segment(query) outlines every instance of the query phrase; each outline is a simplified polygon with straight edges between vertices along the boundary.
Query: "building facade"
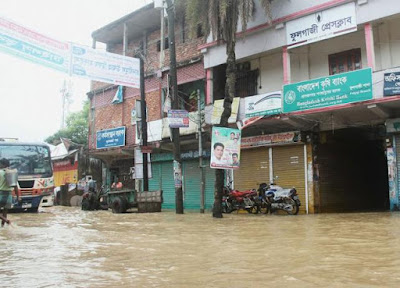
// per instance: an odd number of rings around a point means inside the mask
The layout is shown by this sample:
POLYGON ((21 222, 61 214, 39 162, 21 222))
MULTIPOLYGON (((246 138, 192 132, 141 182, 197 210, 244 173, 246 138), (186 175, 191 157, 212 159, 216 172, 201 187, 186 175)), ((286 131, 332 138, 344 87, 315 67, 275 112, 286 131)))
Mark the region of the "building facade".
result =
MULTIPOLYGON (((241 168, 234 172, 234 184, 237 189, 255 188, 259 183, 272 181, 277 178, 277 184, 286 187, 294 186, 298 189, 302 203, 301 212, 306 213, 397 209, 399 198, 398 160, 400 153, 398 134, 400 130, 399 118, 400 92, 395 87, 400 84, 400 53, 398 49, 400 34, 396 28, 400 21, 400 3, 393 0, 374 1, 370 0, 350 1, 346 0, 290 1, 272 1, 272 21, 268 22, 257 1, 252 21, 246 32, 238 30, 238 35, 245 35, 243 40, 236 41, 237 74, 236 93, 240 102, 236 127, 242 128, 241 168)), ((224 46, 212 41, 199 46, 203 54, 209 89, 206 115, 224 95, 224 71, 226 58, 224 46)), ((211 124, 211 118, 205 121, 211 124)))

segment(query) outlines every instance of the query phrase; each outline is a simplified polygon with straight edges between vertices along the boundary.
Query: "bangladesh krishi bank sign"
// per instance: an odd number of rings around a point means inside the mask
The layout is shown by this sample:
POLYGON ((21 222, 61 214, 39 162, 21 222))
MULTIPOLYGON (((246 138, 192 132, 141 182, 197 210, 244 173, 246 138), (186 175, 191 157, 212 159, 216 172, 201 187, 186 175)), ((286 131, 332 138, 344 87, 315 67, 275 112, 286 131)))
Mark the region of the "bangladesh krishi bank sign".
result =
POLYGON ((125 146, 125 127, 116 127, 118 128, 114 128, 105 130, 97 131, 96 135, 97 137, 96 142, 97 146, 96 147, 97 149, 101 149, 115 147, 125 146))
POLYGON ((320 108, 368 100, 373 99, 372 84, 372 72, 371 68, 370 68, 324 77, 292 84, 284 85, 283 94, 282 109, 284 113, 298 111, 320 108))

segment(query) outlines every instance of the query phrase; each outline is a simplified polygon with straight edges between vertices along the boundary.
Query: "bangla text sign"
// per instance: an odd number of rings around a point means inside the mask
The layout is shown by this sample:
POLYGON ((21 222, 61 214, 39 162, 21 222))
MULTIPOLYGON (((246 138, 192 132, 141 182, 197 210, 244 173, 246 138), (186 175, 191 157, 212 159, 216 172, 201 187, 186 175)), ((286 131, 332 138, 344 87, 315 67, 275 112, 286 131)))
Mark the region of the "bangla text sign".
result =
POLYGON ((372 73, 371 68, 364 69, 330 76, 292 84, 284 85, 282 107, 284 113, 332 106, 350 103, 368 100, 372 99, 373 95, 372 88, 372 73))
POLYGON ((355 3, 354 2, 335 7, 299 18, 286 23, 286 35, 288 48, 292 48, 300 46, 345 34, 352 32, 357 31, 355 3))
POLYGON ((123 126, 119 127, 105 130, 97 131, 96 136, 96 148, 99 149, 115 147, 125 146, 125 127, 123 126))

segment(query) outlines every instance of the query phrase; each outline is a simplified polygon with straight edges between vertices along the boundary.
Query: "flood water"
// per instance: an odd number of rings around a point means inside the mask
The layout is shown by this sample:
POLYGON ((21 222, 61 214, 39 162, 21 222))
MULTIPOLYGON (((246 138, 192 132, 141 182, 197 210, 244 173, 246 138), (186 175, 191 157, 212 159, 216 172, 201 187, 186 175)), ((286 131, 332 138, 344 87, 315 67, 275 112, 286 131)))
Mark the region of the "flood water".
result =
POLYGON ((109 211, 82 211, 78 208, 56 206, 42 209, 36 214, 12 214, 8 217, 13 221, 14 225, 0 229, 0 287, 207 287, 400 287, 400 213, 368 213, 301 215, 294 216, 274 215, 230 214, 221 219, 213 219, 209 213, 203 214, 187 212, 183 215, 176 215, 174 211, 148 214, 131 213, 123 214, 113 214, 109 211))

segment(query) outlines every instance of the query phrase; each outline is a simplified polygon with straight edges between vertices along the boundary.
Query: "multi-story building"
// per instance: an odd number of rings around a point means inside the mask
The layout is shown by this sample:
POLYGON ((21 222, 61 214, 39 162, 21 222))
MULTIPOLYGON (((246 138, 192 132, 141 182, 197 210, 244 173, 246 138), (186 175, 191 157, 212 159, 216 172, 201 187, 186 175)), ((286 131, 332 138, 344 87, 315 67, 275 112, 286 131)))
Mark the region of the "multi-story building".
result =
MULTIPOLYGON (((400 88, 400 49, 400 33, 397 28, 400 23, 400 3, 395 0, 342 0, 288 1, 272 1, 272 21, 268 22, 257 0, 252 21, 246 31, 238 31, 239 35, 246 35, 236 43, 237 73, 236 94, 240 99, 238 125, 242 130, 241 168, 234 172, 234 184, 236 189, 248 189, 277 178, 277 183, 282 186, 295 186, 300 194, 303 213, 342 211, 397 209, 399 200, 400 137, 396 133, 400 132, 400 88)), ((213 103, 223 98, 226 60, 225 45, 210 41, 199 47, 203 54, 209 89, 208 102, 213 103)), ((213 105, 209 105, 205 111, 211 111, 213 105)), ((207 124, 212 121, 206 117, 207 124)))
MULTIPOLYGON (((163 208, 175 208, 175 190, 172 149, 167 114, 169 104, 169 45, 167 29, 167 18, 160 15, 164 12, 151 3, 93 32, 94 48, 99 48, 98 42, 106 44, 106 51, 132 57, 144 57, 145 79, 145 96, 147 107, 148 144, 151 148, 151 176, 149 183, 149 190, 163 190, 163 208)), ((140 160, 142 156, 135 157, 135 150, 141 146, 140 132, 141 126, 137 121, 137 113, 140 103, 140 89, 122 87, 123 96, 121 101, 112 101, 118 92, 118 86, 93 81, 91 90, 88 94, 90 101, 89 154, 103 161, 103 182, 108 185, 117 178, 122 181, 125 187, 140 189, 140 181, 133 179, 132 170, 135 161, 140 160), (119 131, 120 139, 116 139, 116 147, 109 148, 99 145, 95 135, 108 131, 119 131)), ((180 128, 184 205, 185 209, 200 208, 200 172, 198 154, 198 142, 196 135, 198 128, 198 112, 197 95, 200 91, 200 100, 203 108, 206 88, 205 73, 202 54, 198 47, 205 42, 200 29, 197 35, 190 37, 183 16, 177 13, 175 28, 178 94, 180 108, 189 111, 189 128, 180 128)), ((213 200, 214 175, 209 167, 204 169, 207 177, 206 192, 206 209, 211 207, 213 200)), ((210 155, 208 151, 202 155, 210 155)))

